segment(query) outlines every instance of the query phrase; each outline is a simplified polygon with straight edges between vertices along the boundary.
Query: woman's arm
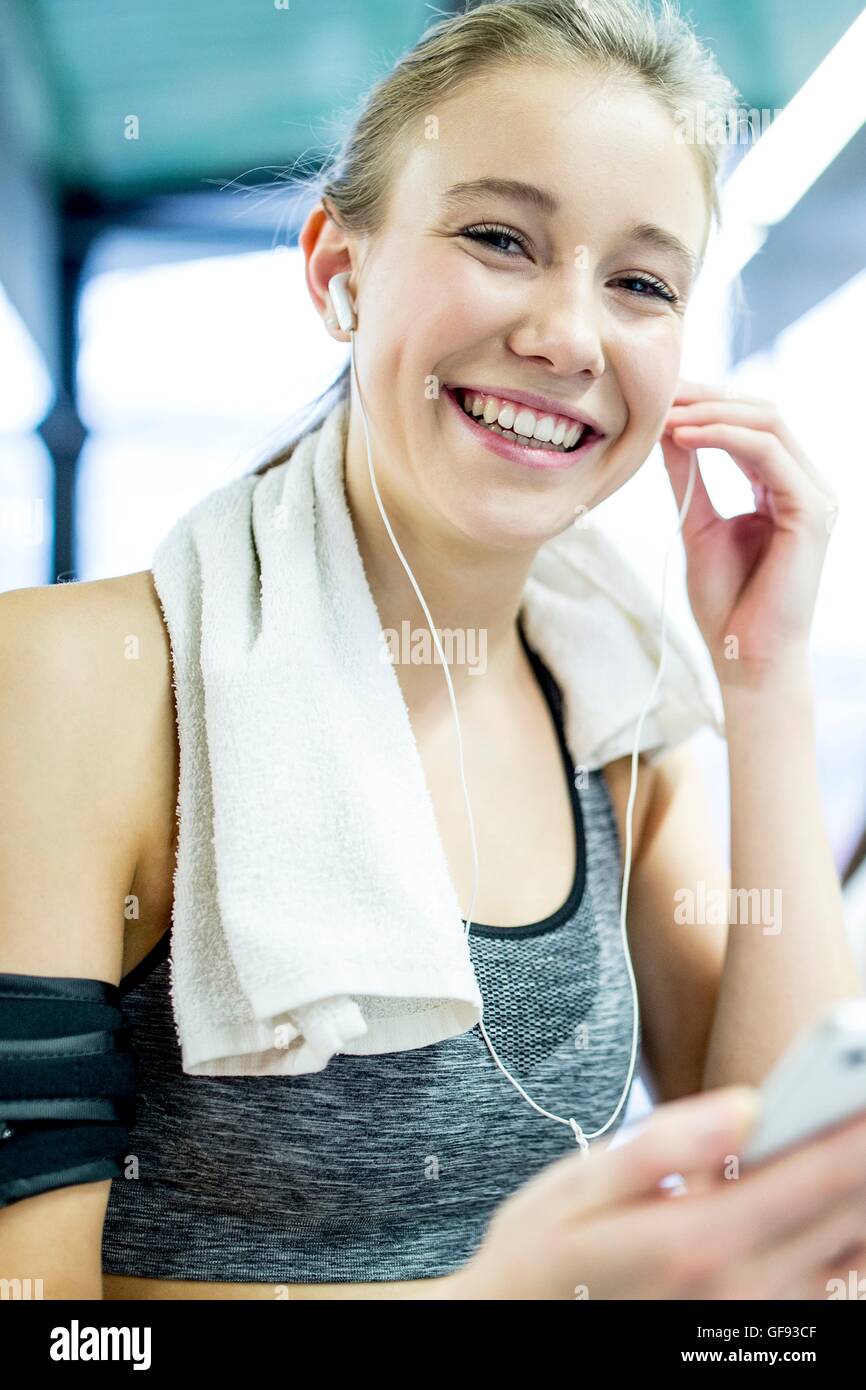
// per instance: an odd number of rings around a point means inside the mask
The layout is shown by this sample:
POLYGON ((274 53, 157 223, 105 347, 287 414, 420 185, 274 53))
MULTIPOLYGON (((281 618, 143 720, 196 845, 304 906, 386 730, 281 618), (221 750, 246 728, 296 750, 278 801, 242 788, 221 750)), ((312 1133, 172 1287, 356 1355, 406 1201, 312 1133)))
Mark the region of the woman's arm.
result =
MULTIPOLYGON (((632 827, 633 849, 627 908, 628 939, 640 1001, 642 1049, 659 1102, 672 1101, 702 1090, 708 1039, 712 1025, 727 938, 726 922, 717 918, 699 924, 689 921, 682 899, 698 894, 701 880, 705 899, 727 899, 728 878, 714 830, 702 770, 692 748, 685 742, 650 764, 641 756, 632 827)), ((620 829, 621 867, 624 861, 625 817, 631 777, 631 756, 624 756, 603 768, 620 829)))
POLYGON ((809 651, 810 630, 827 546, 839 510, 838 499, 792 433, 772 400, 738 395, 735 387, 681 381, 661 439, 663 456, 681 516, 689 599, 717 675, 725 710, 730 773, 732 887, 728 941, 706 1058, 704 1087, 736 1082, 759 1083, 794 1036, 836 1001, 863 993, 845 928, 840 887, 823 823, 817 772, 809 651), (725 518, 717 512, 703 481, 696 452, 702 448, 724 450, 753 486, 755 510, 725 518))
MULTIPOLYGON (((92 979, 118 985, 121 972, 125 906, 142 842, 138 807, 148 746, 141 734, 141 663, 124 659, 126 633, 141 631, 122 581, 110 580, 18 590, 0 595, 0 771, 0 973, 92 979)), ((44 1299, 102 1299, 101 1236, 111 1187, 108 1178, 59 1185, 10 1203, 0 1210, 0 1280, 40 1279, 44 1299)), ((87 1080, 86 1067, 81 1076, 81 1095, 87 1080)))
POLYGON ((729 759, 731 799, 731 906, 727 948, 708 1048, 703 1083, 706 1088, 737 1082, 758 1084, 796 1034, 836 1001, 863 993, 845 926, 840 885, 824 823, 817 769, 811 679, 806 660, 799 660, 756 689, 736 685, 723 687, 729 759))
MULTIPOLYGON (((629 943, 640 998, 643 1051, 661 1102, 731 1083, 758 1084, 796 1033, 834 1001, 863 992, 844 926, 839 882, 823 826, 808 675, 792 671, 781 692, 766 688, 764 700, 744 690, 725 690, 725 703, 731 789, 731 873, 723 868, 700 764, 687 742, 650 765, 641 760, 633 826, 634 850, 627 911, 629 943)), ((604 768, 624 845, 624 822, 632 758, 624 757, 604 768)))

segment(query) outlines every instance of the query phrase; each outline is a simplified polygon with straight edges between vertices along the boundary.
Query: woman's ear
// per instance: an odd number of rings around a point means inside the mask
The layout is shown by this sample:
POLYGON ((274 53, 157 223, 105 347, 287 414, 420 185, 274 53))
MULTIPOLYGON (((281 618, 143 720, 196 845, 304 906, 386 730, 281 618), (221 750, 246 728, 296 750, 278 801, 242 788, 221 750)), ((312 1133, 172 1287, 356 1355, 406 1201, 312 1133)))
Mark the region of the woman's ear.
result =
POLYGON ((321 200, 310 210, 298 239, 305 258, 305 278, 312 302, 331 336, 340 342, 349 342, 349 337, 340 327, 328 289, 331 280, 335 274, 353 269, 352 255, 344 233, 330 215, 321 200))

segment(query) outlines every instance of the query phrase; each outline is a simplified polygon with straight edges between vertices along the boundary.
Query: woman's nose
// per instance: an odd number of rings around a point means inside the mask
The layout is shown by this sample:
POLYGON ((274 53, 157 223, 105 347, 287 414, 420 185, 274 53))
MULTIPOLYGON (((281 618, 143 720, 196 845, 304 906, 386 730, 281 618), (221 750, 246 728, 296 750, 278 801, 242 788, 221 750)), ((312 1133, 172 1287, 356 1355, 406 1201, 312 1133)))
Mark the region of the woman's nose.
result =
POLYGON ((605 365, 601 328, 601 309, 591 275, 587 270, 575 269, 569 277, 567 286, 561 282, 542 293, 531 291, 524 320, 510 335, 509 344, 514 352, 523 357, 542 359, 563 376, 587 374, 595 378, 603 373, 605 365))

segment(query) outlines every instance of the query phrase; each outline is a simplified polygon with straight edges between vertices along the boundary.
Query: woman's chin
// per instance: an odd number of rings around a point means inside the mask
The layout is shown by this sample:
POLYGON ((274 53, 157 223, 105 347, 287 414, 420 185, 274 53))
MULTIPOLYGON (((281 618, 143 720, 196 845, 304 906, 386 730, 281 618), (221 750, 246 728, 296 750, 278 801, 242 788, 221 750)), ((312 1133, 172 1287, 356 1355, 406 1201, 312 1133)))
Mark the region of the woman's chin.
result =
POLYGON ((571 513, 563 520, 560 506, 554 514, 553 507, 545 509, 551 513, 545 526, 540 507, 532 509, 532 525, 528 525, 528 510, 525 499, 520 507, 509 506, 493 507, 488 498, 483 505, 475 494, 462 509, 455 509, 453 496, 442 510, 452 526, 470 541, 482 548, 519 555, 536 550, 574 522, 571 513))

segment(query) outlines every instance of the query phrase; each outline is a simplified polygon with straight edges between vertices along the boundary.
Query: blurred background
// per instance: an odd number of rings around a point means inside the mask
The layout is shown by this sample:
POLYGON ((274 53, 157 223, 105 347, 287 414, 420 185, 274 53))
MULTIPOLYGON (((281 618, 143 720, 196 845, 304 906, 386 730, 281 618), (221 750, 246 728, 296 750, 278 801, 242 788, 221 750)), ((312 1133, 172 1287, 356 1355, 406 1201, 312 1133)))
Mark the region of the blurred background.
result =
MULTIPOLYGON (((327 337, 308 298, 296 238, 309 206, 295 176, 318 168, 362 92, 449 7, 449 0, 153 0, 0 0, 0 589, 110 577, 148 568, 155 543, 193 502, 259 461, 288 418, 325 388, 344 365, 346 349, 327 337)), ((842 504, 828 553, 812 635, 820 762, 828 829, 845 887, 852 936, 866 977, 866 544, 866 458, 859 404, 866 358, 866 11, 854 0, 685 0, 683 6, 742 95, 742 123, 725 149, 724 218, 688 316, 683 375, 705 381, 727 377, 747 392, 773 397, 842 504)), ((656 593, 677 512, 657 449, 634 480, 598 510, 598 522, 613 529, 656 593)), ((751 490, 730 460, 709 450, 700 455, 708 489, 725 515, 752 509, 751 490)), ((724 744, 710 733, 699 736, 721 840, 726 844, 728 811, 724 744)), ((671 607, 705 656, 688 608, 681 546, 672 557, 668 579, 671 607)))

